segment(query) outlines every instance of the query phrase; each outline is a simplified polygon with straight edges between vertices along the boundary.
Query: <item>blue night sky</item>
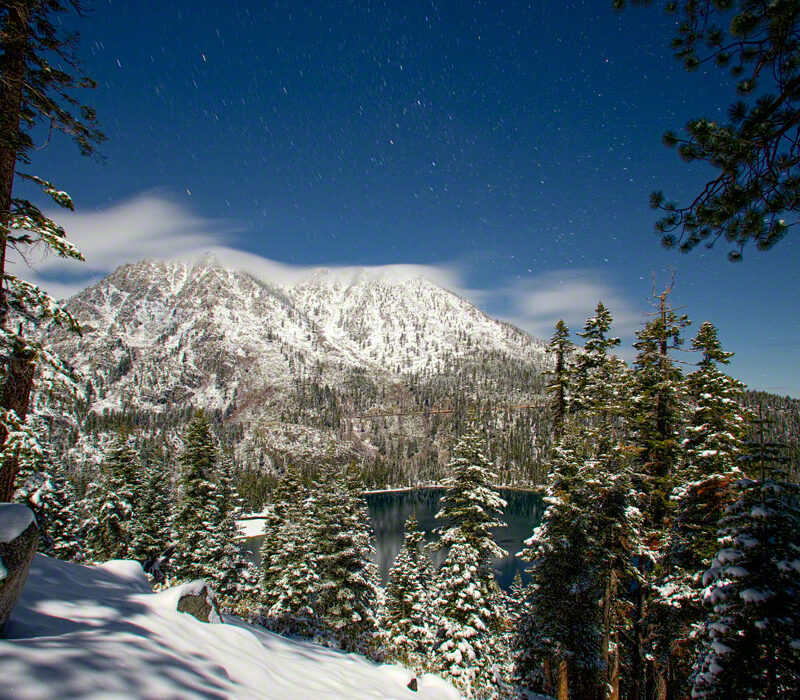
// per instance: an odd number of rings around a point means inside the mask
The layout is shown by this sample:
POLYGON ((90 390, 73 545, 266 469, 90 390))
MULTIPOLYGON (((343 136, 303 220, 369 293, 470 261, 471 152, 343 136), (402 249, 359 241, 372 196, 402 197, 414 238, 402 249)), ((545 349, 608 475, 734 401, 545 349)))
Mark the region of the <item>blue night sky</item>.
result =
POLYGON ((210 248, 263 256, 278 282, 297 267, 416 264, 493 315, 511 320, 540 337, 549 337, 554 321, 562 315, 576 332, 601 297, 618 319, 618 331, 628 344, 643 319, 655 272, 660 287, 675 269, 675 300, 695 322, 713 320, 727 349, 737 352, 731 372, 752 387, 800 397, 796 358, 800 339, 797 242, 794 231, 772 252, 746 250, 743 264, 727 263, 725 243, 685 255, 661 249, 647 197, 654 188, 683 203, 705 182, 703 165, 687 166, 661 143, 661 134, 701 115, 723 120, 734 91, 727 75, 712 67, 688 75, 671 56, 672 20, 651 9, 613 13, 611 1, 491 2, 187 2, 139 3, 102 1, 78 26, 82 34, 79 53, 99 89, 83 97, 96 108, 109 141, 101 146, 103 161, 81 158, 65 138, 34 154, 33 171, 69 191, 78 213, 59 220, 88 258, 83 273, 45 262, 38 271, 56 293, 67 292, 123 262, 210 248))

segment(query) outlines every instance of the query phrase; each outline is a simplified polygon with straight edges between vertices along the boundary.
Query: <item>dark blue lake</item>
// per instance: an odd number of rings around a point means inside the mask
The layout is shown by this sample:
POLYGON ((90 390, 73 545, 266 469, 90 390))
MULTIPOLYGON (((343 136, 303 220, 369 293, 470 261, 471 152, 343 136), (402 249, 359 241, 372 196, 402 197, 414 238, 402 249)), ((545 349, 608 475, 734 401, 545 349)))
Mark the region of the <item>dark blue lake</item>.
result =
MULTIPOLYGON (((411 490, 370 493, 365 496, 367 502, 373 530, 376 561, 380 571, 382 582, 386 582, 388 572, 403 543, 403 525, 410 514, 415 514, 421 529, 426 532, 428 540, 434 539, 433 531, 440 523, 434 519, 440 508, 439 500, 445 493, 445 489, 431 488, 421 488, 411 490)), ((495 541, 508 553, 506 557, 492 561, 495 575, 501 587, 508 588, 518 570, 527 565, 514 555, 523 549, 525 539, 529 538, 542 517, 543 504, 541 495, 533 492, 505 489, 500 489, 501 496, 508 504, 504 514, 505 527, 494 529, 495 541)), ((256 561, 263 536, 245 539, 245 547, 253 553, 256 561)), ((445 555, 440 554, 434 560, 438 566, 445 555)))

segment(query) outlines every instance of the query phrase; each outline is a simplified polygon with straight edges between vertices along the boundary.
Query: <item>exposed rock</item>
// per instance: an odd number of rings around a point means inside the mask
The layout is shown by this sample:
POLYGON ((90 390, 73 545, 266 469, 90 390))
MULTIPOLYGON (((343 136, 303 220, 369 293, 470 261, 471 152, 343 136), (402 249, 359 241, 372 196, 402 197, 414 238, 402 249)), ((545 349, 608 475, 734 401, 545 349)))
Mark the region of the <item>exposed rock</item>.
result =
POLYGON ((409 682, 407 686, 411 691, 416 692, 418 691, 418 683, 417 678, 412 678, 410 682, 409 682))
POLYGON ((179 587, 179 597, 177 603, 177 610, 191 615, 200 621, 206 623, 221 623, 222 619, 219 612, 214 591, 204 580, 198 579, 179 587))
POLYGON ((27 578, 28 572, 38 544, 39 533, 33 513, 28 507, 21 504, 2 503, 0 507, 0 632, 1 632, 19 598, 27 578))

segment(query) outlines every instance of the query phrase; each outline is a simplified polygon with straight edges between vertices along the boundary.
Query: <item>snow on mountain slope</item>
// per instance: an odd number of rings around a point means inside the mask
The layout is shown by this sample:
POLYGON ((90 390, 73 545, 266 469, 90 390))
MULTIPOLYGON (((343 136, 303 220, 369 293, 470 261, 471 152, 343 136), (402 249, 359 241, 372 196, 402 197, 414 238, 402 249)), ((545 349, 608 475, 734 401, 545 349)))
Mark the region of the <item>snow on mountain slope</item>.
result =
POLYGON ((365 274, 345 282, 324 271, 292 287, 280 287, 225 268, 207 259, 193 265, 146 261, 121 267, 110 276, 73 297, 67 306, 85 329, 82 339, 59 332, 52 337, 55 349, 73 363, 91 383, 86 392, 93 410, 131 405, 158 410, 191 402, 211 408, 258 406, 259 411, 280 400, 295 379, 312 376, 336 386, 346 371, 359 368, 389 383, 400 373, 437 370, 444 358, 473 356, 482 351, 491 351, 542 367, 546 364, 544 346, 517 329, 492 319, 458 296, 422 279, 391 280, 365 274))
POLYGON ((308 280, 289 289, 288 293, 319 327, 327 340, 363 363, 373 363, 390 371, 420 371, 447 355, 462 356, 480 349, 507 353, 513 357, 544 361, 543 348, 533 343, 527 335, 515 328, 491 319, 466 300, 424 279, 393 280, 365 273, 345 282, 323 269, 308 280))
POLYGON ((289 640, 226 616, 224 624, 206 624, 176 610, 177 592, 151 593, 139 563, 114 561, 98 567, 79 566, 37 554, 21 597, 0 639, 0 698, 19 700, 50 698, 213 698, 295 700, 302 698, 348 699, 399 698, 456 699, 459 695, 453 688, 435 676, 421 676, 417 693, 405 688, 414 674, 400 667, 372 663, 357 655, 345 654, 308 643, 289 640))

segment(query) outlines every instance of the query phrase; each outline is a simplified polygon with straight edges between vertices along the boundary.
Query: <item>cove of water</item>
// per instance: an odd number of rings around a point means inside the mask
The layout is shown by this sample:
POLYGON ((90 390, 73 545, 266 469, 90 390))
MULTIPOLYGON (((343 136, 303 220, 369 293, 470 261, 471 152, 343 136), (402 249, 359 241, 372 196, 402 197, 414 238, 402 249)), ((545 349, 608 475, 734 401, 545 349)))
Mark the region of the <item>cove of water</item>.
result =
MULTIPOLYGON (((414 513, 429 542, 434 539, 433 531, 440 523, 434 519, 440 508, 439 500, 445 493, 445 489, 429 488, 420 488, 411 490, 370 493, 365 495, 374 535, 375 561, 379 568, 382 582, 385 586, 390 568, 403 543, 403 525, 410 514, 414 513)), ((500 489, 500 496, 508 502, 503 519, 507 526, 494 529, 495 541, 508 553, 505 557, 493 560, 494 573, 499 584, 503 589, 508 589, 517 571, 522 571, 527 564, 514 555, 524 548, 524 540, 530 537, 534 528, 540 523, 543 510, 542 497, 538 493, 506 489, 500 489)), ((252 553, 253 560, 258 564, 260 558, 258 554, 264 536, 247 538, 244 542, 245 549, 252 553)), ((439 566, 445 557, 442 552, 434 555, 434 565, 439 566)), ((523 581, 527 579, 523 570, 523 581)))

